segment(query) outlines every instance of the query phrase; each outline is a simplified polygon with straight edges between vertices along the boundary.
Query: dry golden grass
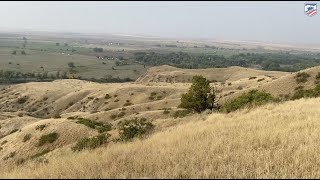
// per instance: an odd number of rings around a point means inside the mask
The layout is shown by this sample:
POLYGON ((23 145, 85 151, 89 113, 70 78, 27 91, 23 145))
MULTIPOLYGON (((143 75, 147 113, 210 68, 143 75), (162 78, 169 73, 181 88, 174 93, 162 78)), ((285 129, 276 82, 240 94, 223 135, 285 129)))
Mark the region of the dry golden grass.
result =
POLYGON ((148 106, 152 107, 156 109, 176 106, 180 99, 179 100, 181 94, 187 91, 188 86, 170 85, 147 85, 131 83, 110 83, 102 84, 70 79, 71 80, 57 80, 53 82, 38 82, 15 85, 0 93, 0 112, 15 112, 20 111, 25 113, 28 112, 33 116, 45 118, 51 118, 58 114, 62 115, 68 113, 77 112, 81 113, 84 112, 88 113, 101 111, 103 112, 108 109, 113 109, 117 110, 123 107, 128 99, 132 105, 128 106, 127 109, 135 108, 136 110, 129 111, 132 113, 139 110, 145 111, 148 106), (157 93, 156 97, 161 95, 161 100, 150 100, 149 97, 152 92, 156 92, 157 93), (28 97, 26 102, 22 104, 17 103, 17 99, 24 96, 28 97), (106 94, 110 95, 111 99, 105 99, 106 94), (113 96, 117 94, 117 98, 113 96))
POLYGON ((282 104, 271 104, 248 111, 244 110, 228 114, 211 114, 206 120, 202 120, 201 115, 194 115, 192 121, 172 127, 157 133, 146 139, 122 144, 117 143, 92 151, 86 151, 79 153, 67 153, 58 157, 49 158, 49 163, 41 165, 32 163, 12 169, 1 169, 0 178, 137 178, 142 177, 165 178, 316 178, 320 176, 320 161, 318 156, 320 152, 320 131, 320 98, 316 99, 304 99, 286 102, 282 104))
POLYGON ((209 80, 226 81, 226 80, 231 81, 235 81, 241 79, 248 78, 254 76, 272 76, 276 78, 289 74, 289 73, 285 72, 275 71, 269 71, 257 70, 248 68, 238 67, 237 66, 225 68, 219 68, 197 69, 181 69, 166 65, 162 65, 164 66, 159 66, 150 68, 147 72, 135 81, 140 83, 157 82, 166 82, 167 79, 171 79, 173 83, 182 82, 191 82, 193 76, 197 75, 201 75, 209 80))

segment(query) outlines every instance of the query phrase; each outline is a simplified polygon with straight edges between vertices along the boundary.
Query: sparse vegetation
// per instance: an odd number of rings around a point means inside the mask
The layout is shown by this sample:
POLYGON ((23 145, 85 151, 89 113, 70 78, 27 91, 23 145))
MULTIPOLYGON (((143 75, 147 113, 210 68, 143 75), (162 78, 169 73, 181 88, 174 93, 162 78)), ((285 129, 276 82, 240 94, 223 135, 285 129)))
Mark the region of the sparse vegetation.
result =
POLYGON ((0 144, 3 145, 7 143, 9 141, 5 140, 0 144))
POLYGON ((2 159, 5 160, 6 160, 15 156, 16 154, 16 152, 14 151, 12 152, 11 152, 6 156, 2 159))
POLYGON ((20 129, 13 129, 12 132, 11 130, 9 134, 11 134, 16 132, 20 129))
POLYGON ((105 99, 110 99, 112 97, 108 94, 106 94, 105 97, 105 99))
POLYGON ((307 82, 307 81, 310 76, 308 73, 304 72, 299 72, 295 77, 296 81, 299 83, 303 83, 307 82))
POLYGON ((133 105, 128 99, 125 104, 122 106, 128 106, 133 105))
POLYGON ((291 100, 294 100, 302 98, 311 98, 320 97, 320 84, 318 84, 315 88, 311 89, 304 90, 303 88, 296 89, 296 90, 292 97, 291 96, 291 100))
POLYGON ((258 79, 257 82, 260 82, 266 79, 264 78, 260 78, 262 79, 258 79))
POLYGON ((44 155, 50 152, 52 150, 48 149, 46 149, 38 153, 31 156, 31 159, 34 159, 44 155))
POLYGON ((99 135, 89 138, 83 138, 78 141, 75 146, 74 146, 70 149, 75 152, 77 151, 81 151, 85 149, 94 149, 108 142, 108 138, 110 137, 110 134, 99 134, 99 135))
POLYGON ((56 141, 58 138, 58 133, 54 132, 52 133, 51 133, 44 135, 41 136, 37 145, 40 146, 42 146, 48 143, 52 143, 56 141))
POLYGON ((41 125, 37 125, 35 129, 41 131, 48 125, 43 124, 41 125))
POLYGON ((163 112, 163 114, 169 114, 170 113, 170 109, 166 108, 165 108, 163 112))
POLYGON ((23 138, 22 142, 26 142, 31 139, 31 134, 29 133, 30 134, 26 134, 23 138))
POLYGON ((248 108, 253 108, 251 107, 262 105, 273 101, 274 99, 271 95, 270 93, 267 93, 263 91, 253 90, 250 91, 246 93, 244 93, 238 97, 229 101, 224 104, 222 111, 227 113, 238 110, 239 109, 247 107, 248 108))
POLYGON ((154 125, 146 119, 144 118, 132 118, 134 119, 120 121, 118 124, 118 128, 120 137, 120 139, 124 141, 128 141, 136 137, 140 137, 140 138, 149 133, 154 129, 154 125))
POLYGON ((253 76, 255 77, 249 77, 249 80, 256 79, 258 77, 253 76))
POLYGON ((176 118, 181 118, 185 117, 192 112, 189 110, 178 110, 174 112, 173 117, 176 118))
POLYGON ((110 131, 112 128, 112 124, 108 123, 105 123, 93 121, 88 119, 80 118, 76 121, 76 123, 85 125, 86 126, 93 129, 97 129, 99 133, 102 133, 106 131, 110 131))
POLYGON ((112 119, 116 119, 118 116, 118 118, 122 118, 125 114, 125 113, 126 112, 122 111, 118 114, 113 114, 109 117, 112 119))
POLYGON ((244 88, 242 86, 238 86, 237 89, 238 90, 242 90, 244 88))
POLYGON ((24 163, 25 161, 25 159, 23 158, 19 158, 16 162, 17 167, 18 166, 24 163))
POLYGON ((21 97, 16 101, 20 104, 21 104, 25 103, 28 99, 28 97, 24 96, 25 97, 21 97))

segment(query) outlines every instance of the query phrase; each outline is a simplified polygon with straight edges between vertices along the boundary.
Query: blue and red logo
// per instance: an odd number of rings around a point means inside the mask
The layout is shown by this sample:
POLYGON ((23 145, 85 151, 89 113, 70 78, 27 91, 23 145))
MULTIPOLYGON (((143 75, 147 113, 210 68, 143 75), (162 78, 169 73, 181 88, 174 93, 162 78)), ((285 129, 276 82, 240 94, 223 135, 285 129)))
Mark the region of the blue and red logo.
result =
POLYGON ((305 14, 310 17, 315 15, 316 13, 317 15, 317 4, 315 3, 306 3, 305 6, 305 14))

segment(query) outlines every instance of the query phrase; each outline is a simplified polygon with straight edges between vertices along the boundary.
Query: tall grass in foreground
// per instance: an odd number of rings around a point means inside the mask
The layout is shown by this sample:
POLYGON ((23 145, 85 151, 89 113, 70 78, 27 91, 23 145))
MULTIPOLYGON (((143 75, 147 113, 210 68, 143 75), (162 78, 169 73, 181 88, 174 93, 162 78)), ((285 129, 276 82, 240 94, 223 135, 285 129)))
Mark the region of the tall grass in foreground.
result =
POLYGON ((228 114, 211 114, 206 121, 197 120, 195 115, 195 121, 180 125, 155 134, 144 140, 138 140, 128 143, 111 144, 106 148, 99 148, 95 150, 76 153, 49 159, 49 163, 42 165, 29 164, 25 166, 17 167, 11 171, 3 169, 0 172, 0 178, 138 178, 142 177, 165 178, 316 178, 320 177, 320 119, 320 98, 315 99, 302 99, 294 101, 289 101, 278 105, 270 104, 253 109, 248 112, 246 109, 228 114))

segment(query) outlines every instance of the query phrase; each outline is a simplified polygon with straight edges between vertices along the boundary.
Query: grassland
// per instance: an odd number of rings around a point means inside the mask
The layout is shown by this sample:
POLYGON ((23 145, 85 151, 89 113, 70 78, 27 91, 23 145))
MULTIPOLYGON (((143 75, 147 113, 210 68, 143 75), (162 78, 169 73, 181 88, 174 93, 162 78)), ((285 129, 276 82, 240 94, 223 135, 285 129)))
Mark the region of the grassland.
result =
MULTIPOLYGON (((199 114, 190 113, 178 107, 181 95, 187 91, 191 85, 190 81, 194 75, 202 75, 209 79, 215 88, 218 100, 221 104, 251 89, 265 90, 276 98, 294 94, 297 89, 310 89, 315 87, 320 77, 320 66, 303 70, 308 76, 304 81, 297 81, 296 73, 268 71, 237 67, 202 69, 182 69, 169 66, 149 67, 138 64, 131 59, 133 53, 140 50, 165 52, 183 50, 194 53, 221 53, 227 56, 241 52, 258 50, 249 46, 224 43, 223 49, 210 49, 202 43, 164 40, 160 41, 128 39, 124 40, 114 39, 104 40, 97 38, 82 37, 30 36, 25 49, 21 49, 21 37, 0 34, 0 70, 11 70, 23 72, 45 72, 69 71, 68 62, 74 62, 77 73, 86 78, 99 78, 107 76, 138 79, 134 82, 118 83, 99 83, 82 80, 70 79, 56 80, 52 82, 34 82, 11 85, 0 85, 0 178, 317 178, 320 174, 320 164, 318 159, 320 140, 319 130, 320 98, 312 98, 289 101, 273 101, 272 103, 250 109, 243 109, 228 113, 205 111, 199 114), (120 123, 132 118, 144 118, 154 125, 151 133, 128 142, 121 141, 120 123), (115 66, 116 59, 100 59, 95 56, 124 57, 129 65, 115 66), (99 53, 93 52, 93 47, 103 47, 104 51, 99 53), (79 153, 71 150, 78 144, 79 153), (168 44, 177 46, 177 48, 167 48, 168 44), (84 146, 95 147, 90 150, 83 148, 84 146), (103 137, 106 132, 107 138, 100 139, 95 137, 103 137), (26 51, 26 55, 21 55, 20 50, 26 51), (16 49, 17 55, 11 54, 16 49)), ((268 50, 259 47, 259 52, 268 50)))
POLYGON ((244 110, 226 115, 222 114, 213 114, 203 119, 203 115, 192 116, 193 120, 155 134, 144 140, 137 140, 131 143, 119 144, 111 144, 105 148, 73 154, 67 154, 49 159, 49 163, 40 165, 30 164, 10 170, 0 172, 0 177, 5 178, 140 178, 144 177, 155 178, 314 178, 319 177, 320 173, 318 158, 320 137, 318 132, 320 127, 319 117, 320 99, 302 99, 296 101, 292 101, 277 105, 270 104, 251 111, 244 110))

